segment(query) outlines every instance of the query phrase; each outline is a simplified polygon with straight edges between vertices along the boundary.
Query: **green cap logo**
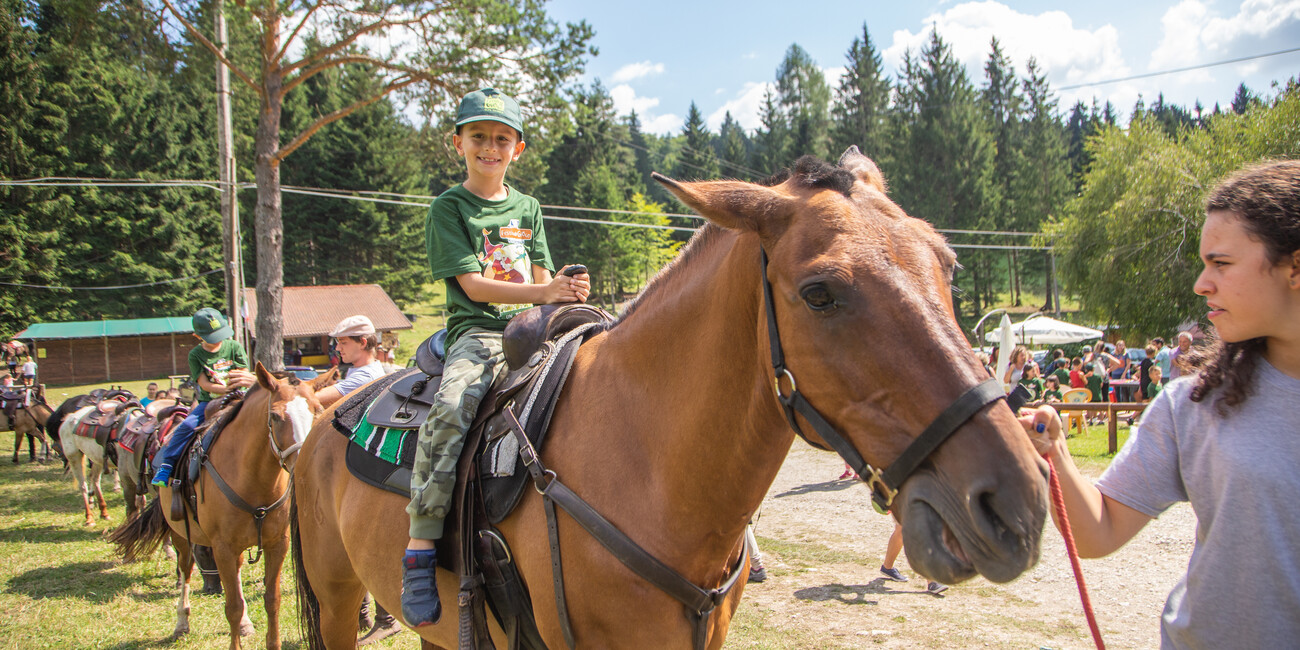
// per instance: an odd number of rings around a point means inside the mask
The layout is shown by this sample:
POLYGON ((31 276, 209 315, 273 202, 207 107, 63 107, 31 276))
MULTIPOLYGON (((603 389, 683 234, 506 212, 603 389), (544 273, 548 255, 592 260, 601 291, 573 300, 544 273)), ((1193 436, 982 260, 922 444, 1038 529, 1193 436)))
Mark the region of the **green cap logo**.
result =
POLYGON ((505 110, 505 102, 499 97, 489 97, 484 100, 483 109, 490 112, 503 113, 505 110))

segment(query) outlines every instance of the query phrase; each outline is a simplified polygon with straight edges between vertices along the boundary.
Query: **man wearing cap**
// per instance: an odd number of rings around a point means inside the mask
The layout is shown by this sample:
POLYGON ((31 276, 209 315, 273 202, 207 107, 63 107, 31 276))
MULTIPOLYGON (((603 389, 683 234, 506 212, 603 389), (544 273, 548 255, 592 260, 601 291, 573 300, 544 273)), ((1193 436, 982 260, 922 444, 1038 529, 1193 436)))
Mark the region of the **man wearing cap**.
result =
POLYGON ((363 315, 354 315, 340 321, 330 334, 343 363, 352 364, 346 378, 316 393, 317 398, 321 404, 327 407, 354 390, 385 374, 381 362, 375 357, 379 344, 376 329, 370 319, 363 315))
POLYGON ((252 386, 257 379, 249 370, 248 356, 242 345, 232 339, 233 331, 224 315, 214 309, 204 307, 194 314, 192 320, 194 334, 201 342, 188 353, 189 379, 198 385, 196 404, 184 421, 176 427, 167 443, 155 456, 154 465, 155 473, 152 484, 159 487, 166 486, 172 477, 174 463, 193 436, 196 428, 204 421, 206 408, 215 395, 222 395, 233 390, 252 386))

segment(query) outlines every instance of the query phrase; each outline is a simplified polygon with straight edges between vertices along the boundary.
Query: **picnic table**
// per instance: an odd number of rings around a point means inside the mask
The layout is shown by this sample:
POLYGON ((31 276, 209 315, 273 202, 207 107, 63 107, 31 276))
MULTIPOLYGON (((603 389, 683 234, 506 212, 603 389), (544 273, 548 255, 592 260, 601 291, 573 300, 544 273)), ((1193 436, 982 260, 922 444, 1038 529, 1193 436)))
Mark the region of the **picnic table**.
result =
POLYGON ((1132 403, 1134 394, 1140 384, 1139 379, 1112 379, 1109 383, 1112 388, 1115 392, 1117 402, 1127 402, 1132 403))
POLYGON ((1108 414, 1108 447, 1109 453, 1114 454, 1117 450, 1117 415, 1121 412, 1128 412, 1135 416, 1143 411, 1147 405, 1146 403, 1128 402, 1054 402, 1049 404, 1059 412, 1078 411, 1093 413, 1099 412, 1108 414))

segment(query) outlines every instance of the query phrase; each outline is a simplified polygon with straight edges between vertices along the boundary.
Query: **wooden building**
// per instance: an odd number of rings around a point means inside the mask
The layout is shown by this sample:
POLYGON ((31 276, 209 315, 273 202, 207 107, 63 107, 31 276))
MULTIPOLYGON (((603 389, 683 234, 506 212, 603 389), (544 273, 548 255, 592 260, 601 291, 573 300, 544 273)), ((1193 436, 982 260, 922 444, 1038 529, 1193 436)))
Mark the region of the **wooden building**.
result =
POLYGON ((49 323, 34 324, 13 337, 27 343, 37 363, 37 382, 59 385, 141 380, 188 373, 188 353, 197 341, 192 335, 191 319, 187 317, 156 318, 49 323))
MULTIPOLYGON (((360 285, 333 285, 284 287, 282 297, 283 331, 283 344, 287 364, 296 349, 303 365, 323 366, 329 364, 329 333, 342 319, 355 315, 365 315, 374 323, 383 345, 391 350, 397 345, 400 331, 414 329, 412 324, 382 288, 376 284, 360 285)), ((256 335, 252 325, 255 321, 258 307, 254 289, 244 289, 244 298, 248 313, 246 321, 250 337, 256 335)))

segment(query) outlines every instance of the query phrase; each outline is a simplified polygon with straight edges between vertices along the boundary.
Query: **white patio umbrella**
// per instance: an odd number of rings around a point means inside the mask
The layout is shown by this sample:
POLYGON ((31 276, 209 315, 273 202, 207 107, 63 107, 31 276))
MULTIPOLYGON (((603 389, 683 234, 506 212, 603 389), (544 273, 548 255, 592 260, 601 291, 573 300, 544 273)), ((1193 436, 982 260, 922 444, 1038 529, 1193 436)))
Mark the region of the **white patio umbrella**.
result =
MULTIPOLYGON (((1032 316, 1027 319, 1010 327, 1017 342, 1031 346, 1076 343, 1091 339, 1103 338, 1103 332, 1045 316, 1032 316)), ((992 342, 1001 340, 1001 331, 986 334, 986 340, 992 342)))
MULTIPOLYGON (((995 366, 995 377, 999 382, 1003 382, 1010 361, 1014 346, 1013 333, 1013 327, 1007 314, 1003 313, 999 328, 985 336, 988 341, 999 341, 998 355, 995 366)), ((1004 390, 1009 392, 1011 388, 1004 384, 1004 390)))

